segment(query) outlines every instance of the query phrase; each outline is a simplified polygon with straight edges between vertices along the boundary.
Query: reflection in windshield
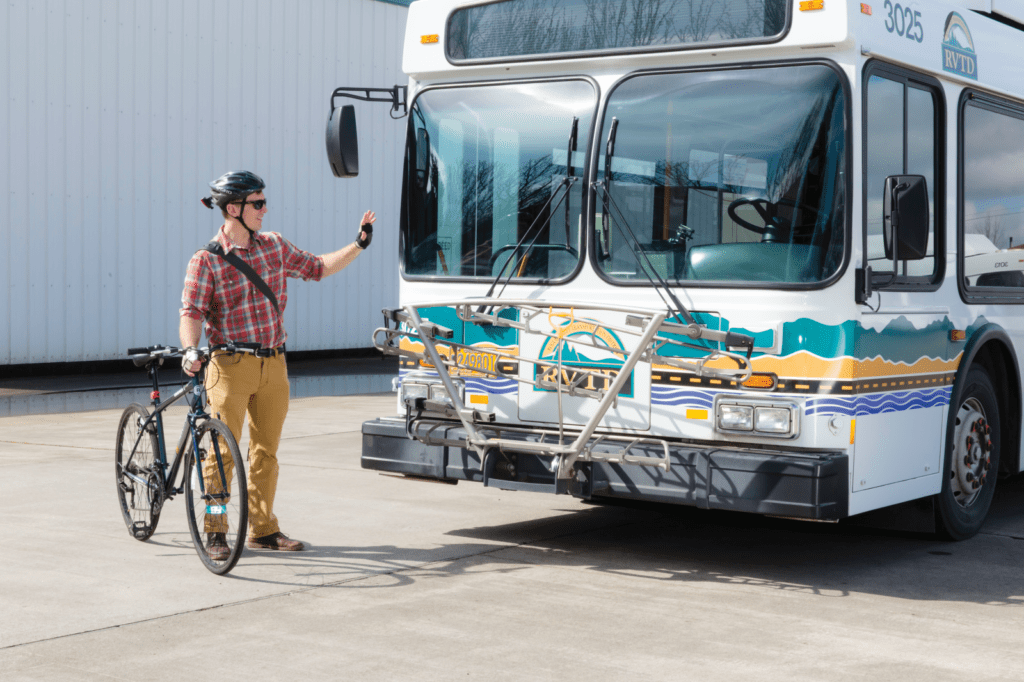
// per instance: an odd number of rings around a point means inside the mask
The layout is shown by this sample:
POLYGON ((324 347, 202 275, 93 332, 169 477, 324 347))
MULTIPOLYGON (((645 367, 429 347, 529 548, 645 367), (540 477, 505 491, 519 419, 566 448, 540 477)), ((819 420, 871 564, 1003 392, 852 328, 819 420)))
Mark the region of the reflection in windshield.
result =
POLYGON ((423 93, 412 106, 406 160, 406 176, 403 202, 404 270, 409 275, 465 276, 558 279, 571 273, 578 263, 583 182, 566 189, 566 175, 583 176, 584 151, 573 153, 571 174, 566 167, 574 116, 578 121, 578 143, 582 151, 590 130, 596 99, 593 87, 585 81, 555 82, 434 90, 423 93))
POLYGON ((845 227, 845 177, 844 94, 837 74, 823 65, 798 66, 715 72, 661 74, 631 78, 611 93, 602 140, 614 116, 619 122, 612 166, 611 199, 624 215, 596 216, 599 266, 616 279, 648 281, 655 273, 668 280, 684 280, 803 283, 825 280, 837 271, 843 258, 845 227), (637 237, 646 258, 634 254, 627 230, 615 223, 621 216, 637 237))

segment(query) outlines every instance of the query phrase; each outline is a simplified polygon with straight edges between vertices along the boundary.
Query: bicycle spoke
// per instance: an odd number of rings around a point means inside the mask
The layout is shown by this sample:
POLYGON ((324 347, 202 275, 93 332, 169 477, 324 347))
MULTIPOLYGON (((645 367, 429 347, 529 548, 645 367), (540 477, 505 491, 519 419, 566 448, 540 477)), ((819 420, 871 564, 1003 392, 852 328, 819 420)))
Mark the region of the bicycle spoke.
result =
POLYGON ((130 534, 138 540, 145 540, 151 537, 156 528, 163 497, 158 459, 159 448, 155 433, 143 427, 149 415, 146 408, 138 404, 130 404, 123 413, 120 421, 115 449, 115 473, 118 496, 123 517, 130 534))
POLYGON ((241 553, 247 530, 247 492, 244 465, 233 435, 222 422, 210 418, 196 427, 196 440, 189 452, 188 472, 185 483, 188 522, 194 545, 200 558, 208 569, 217 574, 225 574, 233 568, 241 553))

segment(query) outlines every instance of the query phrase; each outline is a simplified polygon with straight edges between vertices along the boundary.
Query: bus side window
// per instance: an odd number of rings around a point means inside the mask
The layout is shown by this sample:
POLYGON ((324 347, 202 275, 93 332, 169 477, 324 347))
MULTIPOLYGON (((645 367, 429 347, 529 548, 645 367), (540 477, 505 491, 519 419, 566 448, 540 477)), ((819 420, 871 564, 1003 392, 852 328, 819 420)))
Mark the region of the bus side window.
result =
POLYGON ((999 287, 1004 288, 1024 288, 1024 175, 1021 170, 1024 153, 1024 113, 999 107, 978 97, 968 100, 962 109, 962 131, 964 154, 961 178, 963 189, 963 276, 969 288, 999 287))
POLYGON ((937 279, 939 261, 936 257, 936 237, 941 235, 942 225, 936 214, 936 194, 941 186, 936 180, 938 125, 936 94, 932 89, 897 71, 868 66, 865 118, 865 227, 867 238, 867 260, 876 276, 876 284, 882 286, 892 282, 893 263, 886 257, 882 232, 884 183, 887 176, 912 174, 925 176, 929 193, 929 219, 930 229, 926 258, 919 260, 901 262, 897 274, 901 281, 926 283, 937 279))

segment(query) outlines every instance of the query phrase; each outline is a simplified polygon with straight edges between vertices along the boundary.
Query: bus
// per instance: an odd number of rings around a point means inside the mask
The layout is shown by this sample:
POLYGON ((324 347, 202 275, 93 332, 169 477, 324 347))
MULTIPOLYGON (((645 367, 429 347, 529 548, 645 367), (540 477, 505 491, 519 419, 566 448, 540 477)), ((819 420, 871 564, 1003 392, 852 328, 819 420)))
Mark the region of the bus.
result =
MULTIPOLYGON (((633 499, 830 522, 876 510, 903 509, 941 536, 958 541, 976 535, 988 515, 998 478, 1021 472, 1021 350, 1024 335, 1024 86, 1015 57, 1024 54, 1024 3, 1017 0, 737 0, 711 3, 705 0, 417 0, 409 9, 403 64, 409 83, 391 91, 394 110, 408 116, 401 205, 400 300, 374 335, 374 346, 399 358, 396 412, 363 424, 363 468, 450 483, 471 481, 502 489, 567 494, 590 501, 633 499)), ((354 115, 332 99, 327 151, 338 176, 357 172, 354 115)))

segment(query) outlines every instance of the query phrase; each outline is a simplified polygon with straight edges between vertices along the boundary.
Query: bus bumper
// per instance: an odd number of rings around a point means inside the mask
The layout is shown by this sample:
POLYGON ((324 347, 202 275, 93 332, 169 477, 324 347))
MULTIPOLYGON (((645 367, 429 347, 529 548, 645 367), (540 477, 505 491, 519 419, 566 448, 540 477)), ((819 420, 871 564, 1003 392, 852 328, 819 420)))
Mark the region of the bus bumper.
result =
POLYGON ((605 497, 633 499, 816 520, 837 520, 848 516, 849 462, 847 454, 836 451, 804 452, 676 443, 670 447, 671 467, 669 472, 653 467, 595 461, 577 463, 577 476, 570 481, 558 481, 549 468, 552 458, 522 453, 489 455, 483 470, 477 451, 461 446, 466 434, 460 424, 435 430, 431 436, 437 444, 425 444, 406 435, 404 420, 381 418, 363 423, 362 468, 445 482, 474 481, 502 489, 565 493, 586 499, 605 497))

